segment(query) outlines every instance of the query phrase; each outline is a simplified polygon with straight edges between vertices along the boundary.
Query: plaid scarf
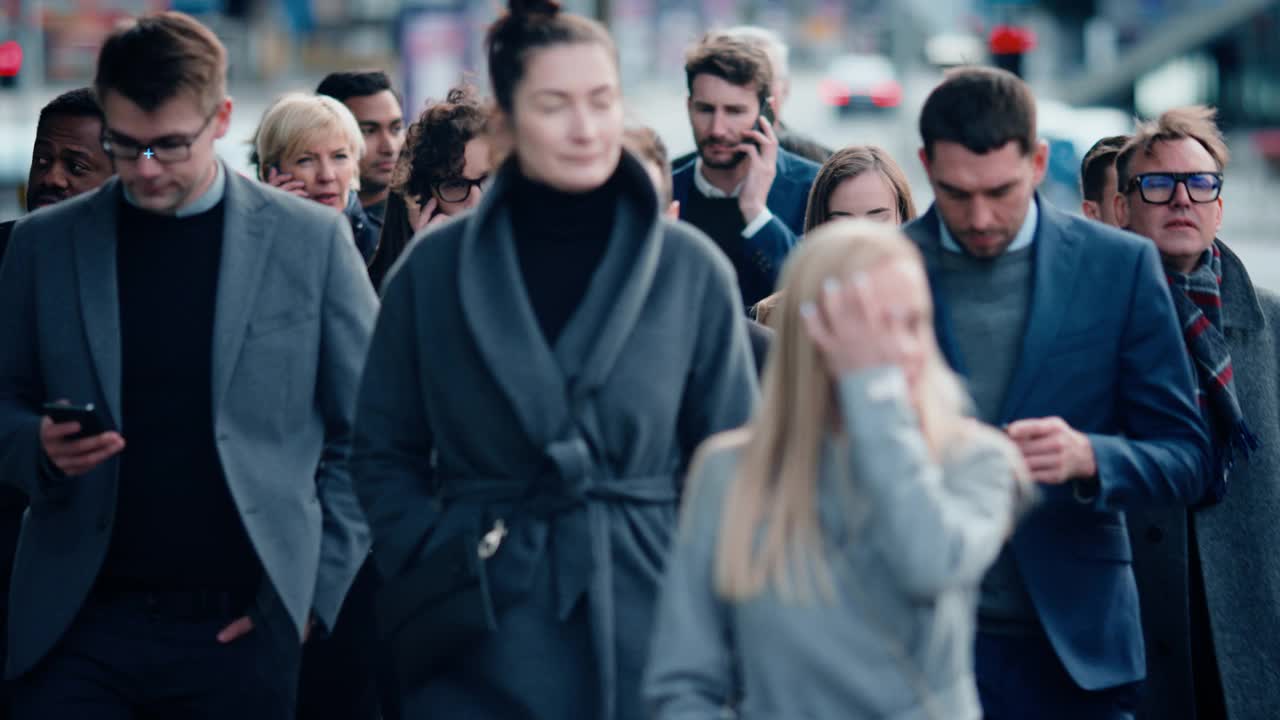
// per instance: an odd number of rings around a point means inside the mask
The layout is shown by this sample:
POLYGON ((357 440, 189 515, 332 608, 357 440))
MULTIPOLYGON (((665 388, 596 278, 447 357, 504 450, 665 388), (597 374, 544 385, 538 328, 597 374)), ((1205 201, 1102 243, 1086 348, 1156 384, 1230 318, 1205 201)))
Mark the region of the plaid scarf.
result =
POLYGON ((1216 502, 1225 495, 1228 474, 1234 462, 1234 451, 1238 450, 1246 456, 1260 445, 1249 429, 1237 398, 1233 380, 1233 368, 1228 346, 1222 330, 1221 255, 1215 242, 1190 274, 1166 272, 1186 344, 1196 370, 1197 382, 1197 397, 1201 411, 1215 436, 1215 448, 1219 449, 1219 473, 1205 501, 1216 502), (1226 443, 1216 442, 1225 436, 1226 443))

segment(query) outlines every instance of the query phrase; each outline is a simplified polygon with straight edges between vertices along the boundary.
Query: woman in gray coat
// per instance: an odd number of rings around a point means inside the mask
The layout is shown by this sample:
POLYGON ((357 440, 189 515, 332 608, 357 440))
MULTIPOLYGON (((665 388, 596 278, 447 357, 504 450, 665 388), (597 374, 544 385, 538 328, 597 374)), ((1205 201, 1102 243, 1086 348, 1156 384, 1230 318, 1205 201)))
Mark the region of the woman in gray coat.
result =
POLYGON ((962 391, 934 345, 928 285, 918 251, 895 229, 863 220, 839 220, 812 232, 785 269, 777 345, 765 378, 765 401, 749 428, 717 436, 700 449, 658 611, 644 694, 658 720, 720 718, 727 705, 743 720, 821 718, 964 720, 981 716, 972 668, 976 588, 1012 528, 1025 474, 1014 448, 999 433, 962 417, 962 391))
POLYGON ((374 558, 386 578, 380 618, 398 650, 405 679, 404 717, 508 720, 637 719, 643 717, 639 686, 662 567, 674 527, 682 474, 697 446, 710 435, 746 423, 756 401, 754 372, 731 265, 701 233, 661 219, 657 195, 641 163, 621 150, 623 119, 615 48, 601 25, 541 3, 517 3, 489 34, 491 83, 497 105, 495 146, 511 149, 478 206, 421 234, 390 272, 362 383, 351 460, 357 489, 374 535, 374 558))

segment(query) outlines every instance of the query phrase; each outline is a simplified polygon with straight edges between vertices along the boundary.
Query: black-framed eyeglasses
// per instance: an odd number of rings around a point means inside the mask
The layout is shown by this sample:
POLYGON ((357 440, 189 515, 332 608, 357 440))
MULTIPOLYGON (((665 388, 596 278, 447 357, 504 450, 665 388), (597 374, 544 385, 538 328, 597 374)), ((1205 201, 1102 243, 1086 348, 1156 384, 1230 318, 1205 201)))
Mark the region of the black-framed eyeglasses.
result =
POLYGON ((1150 204, 1167 204, 1172 202, 1178 183, 1186 188, 1189 199, 1195 203, 1207 203, 1216 201, 1220 195, 1223 183, 1223 174, 1219 172, 1191 172, 1187 173, 1153 172, 1136 175, 1130 182, 1128 191, 1138 190, 1143 201, 1150 204))
POLYGON ((464 202, 470 195, 472 187, 484 190, 488 181, 488 174, 476 179, 461 177, 447 180, 436 185, 435 190, 441 201, 448 202, 464 202))
POLYGON ((205 120, 197 131, 189 135, 170 135, 146 141, 141 141, 104 129, 100 143, 105 153, 116 160, 135 161, 141 156, 154 160, 162 164, 169 164, 183 162, 190 158, 192 145, 209 126, 221 106, 221 103, 205 120))

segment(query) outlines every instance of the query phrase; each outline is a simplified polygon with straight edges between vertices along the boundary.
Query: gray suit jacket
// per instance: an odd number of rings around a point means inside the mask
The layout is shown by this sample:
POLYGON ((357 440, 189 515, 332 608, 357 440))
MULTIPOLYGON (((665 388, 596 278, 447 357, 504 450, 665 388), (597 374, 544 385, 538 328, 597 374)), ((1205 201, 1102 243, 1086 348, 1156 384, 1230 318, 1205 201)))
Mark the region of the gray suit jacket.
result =
POLYGON ((1024 489, 1016 474, 1013 448, 998 433, 984 427, 953 443, 938 463, 928 452, 900 370, 881 367, 846 375, 838 384, 841 416, 850 434, 841 441, 830 435, 822 448, 816 499, 822 546, 832 578, 831 596, 812 586, 808 596, 786 597, 771 585, 749 600, 731 601, 715 590, 715 576, 721 523, 749 435, 725 436, 706 443, 691 474, 679 534, 672 547, 658 609, 645 686, 650 716, 658 720, 723 718, 723 708, 733 705, 739 720, 786 718, 880 718, 888 720, 975 719, 981 716, 973 671, 976 589, 1011 531, 1024 489))
MULTIPOLYGON (((227 171, 225 232, 216 302, 211 387, 217 448, 230 490, 267 577, 252 613, 280 638, 299 638, 310 613, 331 628, 348 587, 369 549, 368 531, 352 489, 347 464, 356 391, 377 304, 343 216, 227 171)), ((12 583, 8 674, 17 677, 37 664, 75 619, 99 572, 113 532, 119 455, 79 478, 63 478, 43 455, 38 434, 42 402, 60 398, 97 405, 128 440, 128 429, 121 415, 121 366, 116 265, 116 227, 121 188, 114 178, 101 188, 20 220, 0 273, 0 419, 0 479, 23 489, 32 500, 20 537, 12 583)))
POLYGON ((1154 720, 1180 720, 1194 717, 1189 616, 1189 522, 1193 522, 1217 662, 1229 719, 1242 720, 1274 718, 1280 706, 1280 501, 1280 296, 1262 289, 1255 289, 1241 260, 1222 242, 1222 319, 1233 364, 1238 399, 1245 416, 1262 446, 1247 459, 1237 458, 1223 502, 1189 513, 1185 508, 1149 509, 1128 512, 1148 657, 1148 674, 1138 717, 1154 720))

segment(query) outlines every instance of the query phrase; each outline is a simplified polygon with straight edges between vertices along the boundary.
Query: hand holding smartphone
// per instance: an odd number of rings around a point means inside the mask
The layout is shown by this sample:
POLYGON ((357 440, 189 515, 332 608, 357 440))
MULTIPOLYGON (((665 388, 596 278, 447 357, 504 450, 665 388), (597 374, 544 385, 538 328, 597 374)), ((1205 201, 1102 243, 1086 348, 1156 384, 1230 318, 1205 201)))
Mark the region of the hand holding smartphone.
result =
POLYGON ((57 424, 76 422, 80 423, 80 430, 67 438, 77 440, 99 435, 107 431, 106 425, 92 403, 81 406, 59 403, 45 403, 42 408, 45 415, 57 424))
POLYGON ((109 429, 107 421, 91 404, 76 406, 63 402, 44 404, 42 408, 45 417, 41 420, 40 433, 41 447, 49 462, 66 477, 75 477, 89 472, 124 449, 125 441, 119 433, 109 429), (78 430, 71 431, 66 426, 72 422, 80 424, 78 430))

